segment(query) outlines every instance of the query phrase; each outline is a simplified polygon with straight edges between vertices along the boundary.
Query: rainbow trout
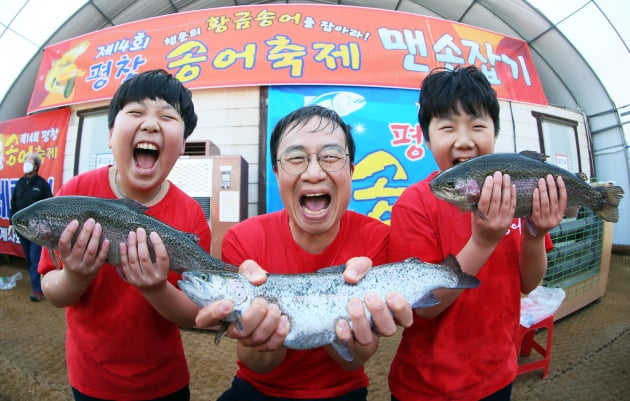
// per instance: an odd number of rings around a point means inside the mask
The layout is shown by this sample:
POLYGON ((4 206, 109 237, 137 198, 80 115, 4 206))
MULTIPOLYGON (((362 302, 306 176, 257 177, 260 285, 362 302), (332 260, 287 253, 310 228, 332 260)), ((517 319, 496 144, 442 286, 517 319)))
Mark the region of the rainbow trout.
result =
MULTIPOLYGON (((58 268, 59 264, 56 254, 51 251, 57 248, 61 233, 72 220, 77 220, 82 224, 90 217, 103 226, 102 242, 105 238, 110 240, 110 248, 107 257, 107 262, 117 266, 121 264, 119 244, 127 242, 128 233, 142 227, 149 233, 153 231, 159 234, 168 252, 171 269, 180 272, 191 269, 200 271, 215 270, 237 271, 238 269, 211 256, 198 244, 198 238, 193 234, 180 231, 146 214, 147 207, 129 198, 116 200, 85 196, 58 196, 39 201, 19 211, 12 216, 11 223, 19 234, 33 242, 47 248, 58 268)), ((149 241, 149 249, 152 259, 155 260, 154 251, 149 241)))
POLYGON ((484 219, 486 218, 476 207, 485 178, 497 171, 510 175, 512 184, 516 184, 517 202, 515 217, 525 217, 531 214, 533 192, 537 185, 538 179, 551 174, 555 177, 562 176, 567 192, 567 215, 575 215, 580 206, 588 207, 603 219, 610 222, 618 222, 618 206, 623 196, 624 192, 620 186, 596 187, 586 183, 580 175, 572 173, 562 168, 545 162, 546 156, 534 151, 524 151, 519 153, 496 153, 479 156, 456 165, 438 174, 430 183, 430 187, 435 196, 461 208, 474 211, 484 219))
MULTIPOLYGON (((290 331, 283 344, 288 348, 302 350, 331 344, 345 360, 353 360, 349 347, 337 340, 334 327, 339 319, 350 320, 347 310, 348 301, 353 298, 364 299, 367 293, 375 293, 383 298, 391 291, 397 291, 415 308, 429 307, 439 302, 432 291, 439 288, 473 288, 479 285, 477 278, 463 272, 454 256, 450 256, 443 264, 426 263, 412 257, 401 262, 373 267, 360 282, 354 285, 346 283, 342 276, 345 265, 322 269, 314 273, 296 274, 270 274, 262 285, 254 286, 242 275, 233 273, 189 271, 183 273, 183 279, 178 282, 180 289, 196 303, 202 307, 220 299, 230 299, 234 304, 234 310, 225 322, 235 322, 238 328, 240 314, 247 309, 255 298, 260 297, 279 306, 282 314, 287 316, 290 322, 290 331)), ((226 323, 214 339, 216 344, 227 327, 226 323)))

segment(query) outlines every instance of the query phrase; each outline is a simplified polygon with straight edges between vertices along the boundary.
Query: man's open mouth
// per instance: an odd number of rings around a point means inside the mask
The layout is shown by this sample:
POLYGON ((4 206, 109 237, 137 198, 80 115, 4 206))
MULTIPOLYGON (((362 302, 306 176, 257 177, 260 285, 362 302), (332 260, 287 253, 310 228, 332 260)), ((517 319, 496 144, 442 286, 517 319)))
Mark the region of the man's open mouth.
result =
POLYGON ((313 194, 305 195, 301 197, 300 201, 303 211, 310 215, 315 216, 323 214, 328 208, 330 206, 331 198, 329 194, 321 193, 319 194, 313 194))

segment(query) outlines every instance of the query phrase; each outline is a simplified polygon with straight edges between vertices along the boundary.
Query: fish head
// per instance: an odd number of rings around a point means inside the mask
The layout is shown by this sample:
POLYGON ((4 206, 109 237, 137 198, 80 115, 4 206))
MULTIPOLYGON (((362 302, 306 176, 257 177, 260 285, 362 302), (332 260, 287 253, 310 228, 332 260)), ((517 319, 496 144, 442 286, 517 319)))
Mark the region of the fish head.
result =
POLYGON ((29 240, 41 246, 52 248, 56 248, 59 240, 60 235, 62 230, 57 230, 53 220, 44 214, 39 213, 35 210, 30 210, 30 206, 15 213, 11 219, 11 224, 20 235, 29 240))
POLYGON ((234 277, 239 277, 239 274, 220 272, 185 271, 182 275, 183 279, 178 281, 179 288, 192 300, 197 304, 201 306, 205 306, 219 300, 226 299, 231 301, 236 305, 240 305, 246 302, 249 297, 243 281, 234 277))
POLYGON ((439 174, 431 180, 429 184, 432 192, 435 196, 456 206, 467 210, 471 210, 478 200, 481 192, 481 185, 473 178, 450 173, 448 170, 439 174))

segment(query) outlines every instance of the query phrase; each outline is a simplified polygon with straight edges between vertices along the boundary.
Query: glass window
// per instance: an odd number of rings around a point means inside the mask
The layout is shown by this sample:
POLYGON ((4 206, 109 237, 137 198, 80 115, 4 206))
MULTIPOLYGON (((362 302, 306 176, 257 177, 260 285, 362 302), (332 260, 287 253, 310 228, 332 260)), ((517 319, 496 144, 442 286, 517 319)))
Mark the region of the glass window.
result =
POLYGON ((80 120, 80 124, 77 143, 77 152, 78 158, 75 162, 75 175, 109 164, 113 164, 113 159, 111 151, 108 145, 108 134, 107 111, 104 110, 100 111, 94 111, 87 113, 79 114, 80 120))
POLYGON ((577 138, 577 122, 535 112, 532 113, 537 119, 541 145, 541 152, 549 157, 546 162, 553 164, 575 173, 582 171, 580 156, 578 151, 577 138))

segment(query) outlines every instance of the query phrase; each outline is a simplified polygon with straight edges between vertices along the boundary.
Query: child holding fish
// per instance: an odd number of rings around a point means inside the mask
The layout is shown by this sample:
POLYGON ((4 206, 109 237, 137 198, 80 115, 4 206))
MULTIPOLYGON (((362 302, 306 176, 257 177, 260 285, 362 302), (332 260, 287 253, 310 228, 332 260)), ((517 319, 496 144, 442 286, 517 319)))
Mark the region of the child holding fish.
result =
MULTIPOLYGON (((347 264, 344 274, 346 282, 356 282, 371 266, 386 263, 388 258, 388 227, 378 220, 347 210, 350 199, 355 145, 349 126, 332 110, 319 106, 306 106, 288 114, 276 124, 270 140, 270 155, 284 206, 284 210, 250 218, 230 228, 223 239, 222 254, 226 262, 241 266, 241 272, 250 277, 250 281, 259 283, 265 280, 263 268, 270 273, 310 273, 326 267, 347 264)), ((242 331, 231 325, 227 334, 237 340, 238 369, 231 387, 220 397, 219 401, 306 400, 366 401, 368 381, 362 365, 377 351, 379 337, 372 331, 362 303, 369 309, 375 325, 374 330, 381 335, 394 335, 397 323, 406 327, 411 323, 412 313, 408 303, 398 293, 389 293, 385 301, 371 292, 364 299, 352 298, 347 306, 352 326, 344 319, 337 321, 335 331, 340 343, 350 350, 351 360, 344 359, 332 345, 303 350, 290 349, 282 345, 291 328, 290 317, 283 314, 274 302, 258 298, 241 315, 242 331)), ((197 320, 198 327, 216 322, 218 307, 217 303, 201 310, 197 320)))
MULTIPOLYGON (((75 400, 113 399, 118 400, 189 400, 189 373, 178 326, 192 327, 199 307, 174 286, 180 275, 169 269, 169 260, 164 244, 158 236, 140 229, 129 234, 128 246, 121 245, 121 266, 114 266, 104 262, 111 243, 107 238, 99 245, 103 228, 99 222, 90 217, 85 222, 73 221, 63 231, 58 246, 58 256, 64 268, 56 269, 56 263, 45 253, 39 266, 44 294, 53 305, 66 308, 67 329, 66 348, 68 376, 75 400), (151 263, 147 242, 152 242, 156 255, 156 263, 151 263)), ((191 94, 178 80, 162 69, 144 72, 125 81, 114 94, 108 111, 109 143, 116 164, 78 175, 65 183, 55 195, 84 195, 109 199, 128 198, 140 202, 133 206, 140 209, 150 208, 144 212, 182 231, 195 234, 201 247, 209 253, 211 236, 207 221, 198 203, 166 179, 177 159, 184 152, 186 139, 196 127, 197 121, 191 94)), ((73 215, 72 207, 68 206, 67 215, 73 215)))
MULTIPOLYGON (((445 400, 509 400, 517 369, 516 336, 519 325, 521 293, 528 293, 538 285, 545 273, 547 265, 546 252, 552 246, 547 232, 562 221, 567 202, 567 192, 562 178, 555 179, 550 175, 540 179, 531 193, 532 211, 527 218, 535 230, 525 230, 523 219, 514 219, 517 201, 516 189, 509 175, 496 172, 485 178, 476 208, 480 213, 467 212, 434 196, 429 185, 437 172, 406 189, 393 207, 390 240, 390 259, 394 261, 413 256, 432 263, 439 262, 451 254, 455 255, 463 271, 477 277, 481 284, 472 290, 442 289, 435 292, 440 303, 435 306, 415 310, 414 324, 404 330, 402 339, 391 366, 389 381, 392 401, 445 400)), ((441 171, 472 158, 493 152, 499 129, 499 106, 495 92, 482 72, 471 66, 452 70, 435 70, 426 77, 421 86, 419 120, 425 140, 441 171)))

